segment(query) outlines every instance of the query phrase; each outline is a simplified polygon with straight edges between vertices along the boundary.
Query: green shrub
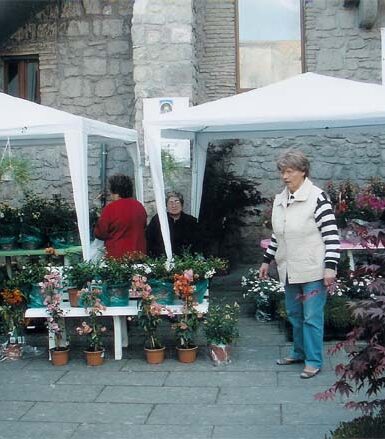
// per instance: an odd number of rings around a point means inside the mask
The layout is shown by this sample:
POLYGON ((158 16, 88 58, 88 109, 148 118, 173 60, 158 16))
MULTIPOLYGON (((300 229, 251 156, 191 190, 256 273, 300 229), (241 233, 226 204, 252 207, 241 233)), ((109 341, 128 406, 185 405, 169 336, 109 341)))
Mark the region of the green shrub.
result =
POLYGON ((373 417, 368 415, 356 418, 351 421, 345 422, 341 422, 337 428, 337 429, 332 432, 328 439, 377 439, 385 437, 385 410, 382 410, 378 415, 373 417))

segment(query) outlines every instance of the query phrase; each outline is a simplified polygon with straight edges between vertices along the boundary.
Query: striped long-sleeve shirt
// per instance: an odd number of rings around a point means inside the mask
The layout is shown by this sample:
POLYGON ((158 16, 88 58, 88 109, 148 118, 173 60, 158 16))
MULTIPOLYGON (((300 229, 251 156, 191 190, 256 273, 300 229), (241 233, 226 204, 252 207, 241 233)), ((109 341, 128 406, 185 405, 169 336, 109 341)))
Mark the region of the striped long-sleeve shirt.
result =
MULTIPOLYGON (((324 260, 325 268, 336 269, 340 257, 339 248, 339 239, 337 225, 331 204, 326 194, 322 191, 317 200, 317 204, 314 213, 315 222, 321 234, 325 247, 325 256, 324 260)), ((264 262, 270 263, 275 257, 278 245, 275 235, 273 232, 269 245, 264 254, 264 262)), ((288 203, 290 205, 290 199, 288 203)))

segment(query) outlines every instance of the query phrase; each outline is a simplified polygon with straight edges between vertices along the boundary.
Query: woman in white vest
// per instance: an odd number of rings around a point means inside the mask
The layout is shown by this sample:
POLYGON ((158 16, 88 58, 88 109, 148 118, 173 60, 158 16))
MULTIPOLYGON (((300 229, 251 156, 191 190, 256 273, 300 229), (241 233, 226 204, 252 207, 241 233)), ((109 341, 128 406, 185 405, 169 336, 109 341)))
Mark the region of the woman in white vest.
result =
POLYGON ((272 213, 273 232, 269 246, 264 255, 264 261, 260 268, 260 278, 267 278, 270 262, 275 259, 280 280, 285 286, 285 302, 288 318, 293 327, 293 345, 290 353, 287 357, 277 360, 278 365, 288 365, 305 362, 304 370, 300 375, 301 378, 311 378, 318 374, 323 365, 323 342, 324 308, 328 289, 334 283, 339 256, 339 240, 335 217, 329 199, 326 194, 309 180, 310 162, 300 150, 289 150, 278 157, 277 166, 286 188, 275 197, 272 213))

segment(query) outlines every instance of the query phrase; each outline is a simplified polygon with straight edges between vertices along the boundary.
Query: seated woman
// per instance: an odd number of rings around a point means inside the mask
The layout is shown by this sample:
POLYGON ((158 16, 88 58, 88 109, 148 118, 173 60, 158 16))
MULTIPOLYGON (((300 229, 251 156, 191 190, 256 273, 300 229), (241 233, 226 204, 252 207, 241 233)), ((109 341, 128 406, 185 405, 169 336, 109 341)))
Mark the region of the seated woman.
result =
MULTIPOLYGON (((196 218, 183 212, 183 208, 184 200, 182 195, 177 192, 169 192, 166 196, 166 201, 167 215, 169 224, 171 245, 173 254, 180 255, 185 251, 195 252, 198 251, 198 224, 196 218)), ((165 254, 164 244, 161 232, 158 214, 156 214, 151 220, 147 229, 147 238, 148 252, 150 256, 158 257, 165 254)))
POLYGON ((145 232, 147 217, 145 209, 140 202, 132 198, 133 190, 133 186, 131 180, 128 176, 121 174, 117 174, 109 177, 109 187, 112 201, 104 208, 94 230, 95 237, 105 241, 106 253, 108 257, 120 258, 131 253, 139 253, 146 254, 146 243, 145 232))

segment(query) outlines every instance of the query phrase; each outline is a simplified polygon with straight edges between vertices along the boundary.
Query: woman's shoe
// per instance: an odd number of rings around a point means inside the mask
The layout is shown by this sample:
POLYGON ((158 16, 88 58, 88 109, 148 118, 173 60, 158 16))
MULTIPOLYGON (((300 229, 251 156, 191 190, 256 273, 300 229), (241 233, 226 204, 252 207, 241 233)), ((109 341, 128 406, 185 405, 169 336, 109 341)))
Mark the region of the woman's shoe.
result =
POLYGON ((276 360, 276 364, 281 365, 289 365, 299 363, 303 363, 304 361, 305 360, 297 359, 287 358, 284 358, 276 360))
POLYGON ((317 368, 313 370, 310 370, 305 368, 301 374, 300 373, 300 378, 305 379, 313 378, 315 376, 319 373, 321 369, 317 368))

